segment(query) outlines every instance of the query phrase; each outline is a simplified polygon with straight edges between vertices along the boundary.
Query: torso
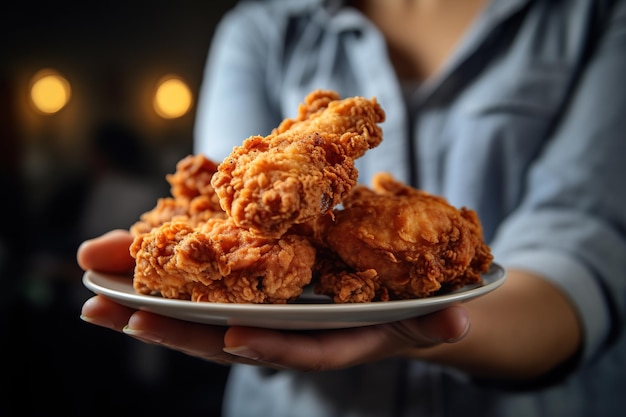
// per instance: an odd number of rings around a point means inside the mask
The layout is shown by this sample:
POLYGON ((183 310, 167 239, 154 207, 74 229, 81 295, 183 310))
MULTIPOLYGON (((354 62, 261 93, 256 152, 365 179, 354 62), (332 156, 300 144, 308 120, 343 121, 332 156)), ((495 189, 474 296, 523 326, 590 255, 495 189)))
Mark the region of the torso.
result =
POLYGON ((381 31, 387 39, 390 57, 399 78, 404 81, 423 81, 436 75, 456 48, 470 26, 481 11, 487 0, 421 0, 417 1, 401 0, 359 0, 353 2, 354 6, 361 10, 381 31))

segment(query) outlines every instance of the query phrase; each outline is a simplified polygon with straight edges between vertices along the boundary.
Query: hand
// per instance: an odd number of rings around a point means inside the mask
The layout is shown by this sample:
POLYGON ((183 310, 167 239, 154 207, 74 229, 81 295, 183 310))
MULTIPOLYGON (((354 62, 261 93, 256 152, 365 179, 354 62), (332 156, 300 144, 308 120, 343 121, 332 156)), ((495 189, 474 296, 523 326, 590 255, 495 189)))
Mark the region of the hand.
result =
MULTIPOLYGON (((119 305, 101 296, 95 296, 84 303, 80 318, 90 323, 123 332, 145 342, 157 344, 201 358, 224 364, 239 363, 254 364, 279 368, 289 368, 307 371, 338 369, 394 356, 408 354, 416 348, 428 347, 447 342, 454 342, 463 338, 469 329, 469 319, 465 309, 459 306, 454 306, 429 315, 388 324, 348 329, 320 331, 282 331, 257 328, 212 326, 173 319, 119 305)), ((133 238, 127 231, 117 230, 81 244, 77 254, 78 264, 85 270, 90 269, 107 272, 121 273, 131 271, 135 262, 128 251, 133 238)))

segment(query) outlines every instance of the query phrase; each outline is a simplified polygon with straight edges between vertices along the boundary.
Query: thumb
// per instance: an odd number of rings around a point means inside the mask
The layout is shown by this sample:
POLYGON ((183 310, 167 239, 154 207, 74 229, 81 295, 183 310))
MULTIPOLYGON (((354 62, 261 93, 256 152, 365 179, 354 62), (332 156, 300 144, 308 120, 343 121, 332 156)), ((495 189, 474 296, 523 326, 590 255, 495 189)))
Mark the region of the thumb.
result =
POLYGON ((299 332, 240 327, 231 327, 225 334, 225 349, 227 353, 279 368, 289 368, 304 371, 318 371, 344 368, 404 353, 416 347, 426 347, 445 342, 452 342, 460 339, 467 333, 469 326, 469 319, 465 309, 455 306, 424 316, 388 324, 324 331, 299 332))
POLYGON ((468 313, 463 307, 456 305, 447 308, 434 313, 394 323, 388 329, 403 342, 411 347, 426 347, 441 343, 451 343, 456 342, 464 338, 469 331, 470 327, 470 321, 468 313))

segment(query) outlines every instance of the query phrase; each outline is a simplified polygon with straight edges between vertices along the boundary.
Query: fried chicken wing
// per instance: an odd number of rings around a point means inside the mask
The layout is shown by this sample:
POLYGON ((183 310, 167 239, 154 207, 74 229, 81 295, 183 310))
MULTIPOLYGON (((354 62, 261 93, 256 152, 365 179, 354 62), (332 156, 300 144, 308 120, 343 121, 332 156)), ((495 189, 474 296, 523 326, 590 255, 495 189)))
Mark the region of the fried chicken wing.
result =
POLYGON ((179 161, 176 166, 176 172, 166 175, 166 179, 170 185, 171 197, 165 197, 158 200, 156 206, 151 210, 141 215, 139 220, 129 228, 132 235, 137 236, 170 221, 187 221, 191 226, 199 225, 212 218, 226 218, 226 214, 221 208, 217 194, 211 185, 211 180, 219 165, 201 154, 196 155, 189 155, 179 161))
POLYGON ((314 225, 316 240, 327 249, 320 254, 316 268, 319 276, 315 292, 328 295, 339 303, 426 297, 440 292, 453 290, 465 285, 481 282, 481 274, 486 272, 493 258, 490 249, 483 240, 482 227, 475 212, 465 208, 458 209, 450 205, 445 199, 408 186, 396 180, 386 173, 378 173, 371 188, 358 185, 343 201, 343 210, 335 209, 334 217, 326 216, 319 218, 314 225))
POLYGON ((201 301, 236 303, 285 303, 293 300, 300 295, 304 286, 310 283, 316 251, 306 238, 288 233, 279 239, 263 238, 235 225, 230 219, 212 218, 199 227, 193 227, 186 221, 168 222, 136 237, 130 249, 136 261, 133 284, 136 291, 143 294, 157 294, 167 298, 186 299, 201 301))
POLYGON ((300 106, 298 116, 294 119, 286 119, 266 137, 256 136, 249 137, 220 164, 211 182, 219 197, 221 207, 237 225, 251 230, 260 235, 277 238, 287 231, 292 225, 305 222, 333 210, 356 184, 358 173, 353 160, 361 157, 366 151, 379 145, 382 139, 382 129, 377 125, 385 120, 385 113, 374 98, 370 100, 360 97, 355 97, 341 100, 336 92, 319 90, 309 94, 300 106))

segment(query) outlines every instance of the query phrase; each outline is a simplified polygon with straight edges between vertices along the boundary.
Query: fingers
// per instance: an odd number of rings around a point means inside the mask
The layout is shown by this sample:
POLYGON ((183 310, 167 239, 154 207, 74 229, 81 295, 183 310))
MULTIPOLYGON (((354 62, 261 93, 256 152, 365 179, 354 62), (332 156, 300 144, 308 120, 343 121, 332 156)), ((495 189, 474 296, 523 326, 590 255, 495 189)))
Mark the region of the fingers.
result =
POLYGON ((194 356, 220 363, 248 363, 251 361, 226 354, 223 350, 223 341, 226 328, 218 326, 211 326, 181 321, 126 307, 113 302, 102 296, 94 296, 84 303, 80 317, 86 322, 121 332, 147 343, 161 345, 194 356))
POLYGON ((82 308, 80 318, 86 322, 121 332, 126 325, 133 314, 136 310, 117 304, 102 296, 94 296, 86 301, 82 308))
POLYGON ((127 326, 123 329, 124 333, 144 341, 161 345, 194 356, 221 363, 233 362, 233 357, 223 352, 225 327, 219 326, 213 326, 177 320, 142 311, 138 311, 130 317, 127 326))
POLYGON ((129 248, 133 241, 133 238, 127 230, 113 230, 99 237, 83 242, 78 249, 77 254, 77 261, 80 267, 84 270, 90 269, 115 273, 124 273, 132 270, 134 266, 135 262, 129 252, 129 248))
POLYGON ((416 349, 433 346, 440 343, 452 343, 462 339, 469 330, 469 319, 465 309, 459 306, 454 306, 435 313, 412 319, 382 325, 324 331, 283 331, 257 328, 213 326, 182 321, 124 307, 101 296, 95 296, 84 304, 80 318, 90 323, 116 330, 148 343, 158 344, 187 354, 220 363, 242 363, 309 371, 316 371, 340 369, 393 356, 409 355, 416 349))
POLYGON ((462 339, 469 329, 469 319, 464 309, 460 307, 452 307, 442 311, 418 318, 383 325, 318 332, 285 332, 256 328, 234 327, 228 330, 225 335, 225 351, 233 355, 250 359, 262 364, 279 368, 290 368, 305 371, 313 371, 339 369, 396 355, 404 354, 413 349, 432 346, 444 342, 450 343, 462 339))
POLYGON ((345 329, 315 332, 285 332, 254 328, 234 327, 228 330, 225 336, 225 351, 233 355, 245 357, 256 361, 261 364, 278 368, 289 368, 305 371, 314 371, 338 369, 377 359, 388 352, 383 353, 386 336, 385 332, 376 326, 351 329, 345 329))

